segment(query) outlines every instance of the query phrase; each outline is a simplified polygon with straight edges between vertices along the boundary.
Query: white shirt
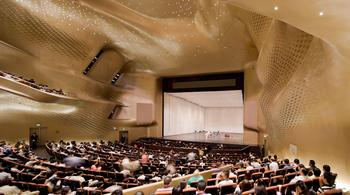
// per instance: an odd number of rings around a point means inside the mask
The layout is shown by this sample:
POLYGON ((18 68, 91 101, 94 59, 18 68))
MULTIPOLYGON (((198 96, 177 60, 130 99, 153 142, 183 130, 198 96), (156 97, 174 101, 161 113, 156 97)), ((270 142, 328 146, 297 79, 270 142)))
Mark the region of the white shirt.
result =
POLYGON ((269 168, 270 170, 275 171, 279 169, 279 167, 278 163, 273 161, 273 162, 270 163, 269 168))
POLYGON ((300 176, 296 176, 289 182, 291 183, 295 183, 300 180, 303 181, 308 178, 307 176, 303 176, 299 175, 300 176))
POLYGON ((12 180, 13 179, 11 175, 12 174, 10 174, 6 172, 0 172, 0 181, 6 180, 9 179, 7 180, 12 180))
POLYGON ((249 166, 246 167, 246 170, 250 170, 254 169, 254 167, 249 165, 249 166))
POLYGON ((219 188, 220 187, 224 185, 233 184, 233 181, 229 179, 225 179, 227 180, 223 180, 218 183, 219 188))
POLYGON ((190 152, 187 156, 189 161, 191 161, 195 160, 196 154, 192 152, 190 152))
POLYGON ((261 168, 261 165, 257 162, 253 162, 252 165, 254 168, 261 168))
POLYGON ((80 176, 66 176, 65 179, 76 180, 76 181, 80 181, 81 183, 85 181, 84 177, 80 176))

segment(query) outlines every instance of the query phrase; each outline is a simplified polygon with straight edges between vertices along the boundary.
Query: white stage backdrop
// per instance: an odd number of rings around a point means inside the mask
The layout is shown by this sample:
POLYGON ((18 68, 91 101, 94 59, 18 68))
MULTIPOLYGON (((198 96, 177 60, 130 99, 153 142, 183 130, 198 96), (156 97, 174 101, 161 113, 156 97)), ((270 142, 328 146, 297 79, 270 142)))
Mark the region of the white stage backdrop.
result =
POLYGON ((164 93, 164 136, 167 136, 181 134, 192 133, 199 130, 216 131, 226 132, 233 133, 243 133, 243 107, 211 108, 205 108, 181 98, 164 93))
POLYGON ((205 120, 204 118, 205 124, 205 130, 210 131, 216 131, 234 133, 243 133, 243 107, 231 107, 223 108, 219 107, 221 108, 205 108, 205 120))
POLYGON ((200 130, 204 129, 204 108, 196 104, 187 101, 181 98, 175 97, 168 94, 164 94, 164 136, 175 135, 179 134, 192 133, 196 130, 200 130))

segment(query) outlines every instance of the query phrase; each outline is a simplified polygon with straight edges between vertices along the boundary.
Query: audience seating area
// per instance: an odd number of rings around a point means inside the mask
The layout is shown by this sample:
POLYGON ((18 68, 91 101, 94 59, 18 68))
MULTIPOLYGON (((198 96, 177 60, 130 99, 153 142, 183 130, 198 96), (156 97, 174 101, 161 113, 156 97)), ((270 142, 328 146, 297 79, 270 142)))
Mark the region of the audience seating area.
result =
POLYGON ((13 74, 6 72, 0 71, 0 77, 1 77, 12 80, 12 81, 20 83, 26 85, 35 89, 43 91, 47 93, 50 93, 60 95, 66 95, 63 91, 62 89, 53 89, 48 87, 48 85, 43 84, 39 84, 34 81, 34 79, 27 79, 20 77, 22 76, 17 76, 13 74))
MULTIPOLYGON (((205 192, 213 195, 220 194, 252 194, 256 193, 257 186, 263 186, 264 191, 268 194, 291 194, 304 185, 309 190, 325 194, 342 194, 341 190, 335 189, 335 180, 338 174, 327 172, 334 177, 330 185, 324 186, 325 170, 322 175, 318 175, 315 164, 311 162, 310 167, 300 164, 296 159, 292 164, 287 161, 278 161, 277 156, 260 159, 257 153, 241 151, 239 146, 189 142, 182 142, 179 148, 179 141, 175 141, 150 138, 143 138, 130 145, 113 142, 85 142, 79 143, 61 141, 57 143, 51 142, 46 144, 46 149, 51 157, 49 159, 36 156, 25 143, 20 142, 13 146, 2 143, 0 149, 0 195, 3 188, 14 186, 23 191, 35 191, 39 194, 64 194, 72 191, 78 194, 115 194, 122 193, 122 189, 128 189, 143 185, 146 189, 148 184, 160 182, 166 178, 179 178, 185 175, 192 177, 198 177, 201 171, 210 170, 212 177, 201 180, 184 181, 187 185, 179 194, 196 194, 203 182, 206 184, 205 192), (221 171, 220 167, 228 167, 228 170, 221 171)), ((173 187, 166 190, 156 191, 155 194, 177 194, 173 187)), ((180 186, 173 186, 176 190, 180 186)))

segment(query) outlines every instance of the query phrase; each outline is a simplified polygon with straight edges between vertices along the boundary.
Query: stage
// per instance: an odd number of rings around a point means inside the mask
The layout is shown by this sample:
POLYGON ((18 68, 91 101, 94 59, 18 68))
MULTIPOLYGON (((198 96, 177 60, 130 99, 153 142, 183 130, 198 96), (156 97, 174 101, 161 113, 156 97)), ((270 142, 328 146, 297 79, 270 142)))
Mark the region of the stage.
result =
POLYGON ((214 133, 208 136, 206 132, 198 132, 196 133, 179 134, 177 135, 165 136, 163 137, 164 139, 175 140, 189 141, 200 142, 212 143, 229 144, 244 144, 243 141, 243 134, 235 133, 231 133, 221 132, 217 134, 214 133))

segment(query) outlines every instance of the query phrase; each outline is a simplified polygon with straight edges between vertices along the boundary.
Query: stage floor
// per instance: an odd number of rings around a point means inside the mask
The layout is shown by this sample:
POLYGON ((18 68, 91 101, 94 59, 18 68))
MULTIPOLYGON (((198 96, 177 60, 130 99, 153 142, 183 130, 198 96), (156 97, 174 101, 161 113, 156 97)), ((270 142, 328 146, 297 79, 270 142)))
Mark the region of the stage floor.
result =
POLYGON ((222 132, 218 135, 215 135, 213 134, 207 137, 205 132, 200 132, 202 133, 192 133, 173 135, 169 136, 165 136, 163 137, 164 139, 175 140, 189 141, 202 142, 212 143, 229 144, 244 144, 243 141, 243 134, 235 133, 228 133, 222 132))

